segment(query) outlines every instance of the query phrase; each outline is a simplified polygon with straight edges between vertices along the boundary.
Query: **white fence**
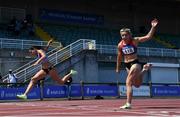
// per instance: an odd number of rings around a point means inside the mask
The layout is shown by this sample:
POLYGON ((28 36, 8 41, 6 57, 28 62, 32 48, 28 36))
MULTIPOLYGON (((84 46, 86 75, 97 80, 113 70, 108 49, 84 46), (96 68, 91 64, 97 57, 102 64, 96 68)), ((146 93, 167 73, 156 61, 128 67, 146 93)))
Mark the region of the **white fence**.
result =
MULTIPOLYGON (((0 49, 7 49, 5 48, 9 49, 7 48, 12 49, 20 49, 25 50, 23 49, 28 49, 32 46, 43 46, 47 45, 47 41, 30 40, 13 39, 1 38, 0 39, 0 49)), ((61 43, 57 42, 53 42, 51 45, 51 47, 53 47, 62 46, 61 43)))
MULTIPOLYGON (((138 47, 138 48, 138 55, 147 56, 151 56, 166 57, 175 57, 179 58, 180 56, 180 50, 173 49, 157 48, 140 47, 138 47)), ((99 53, 104 54, 117 54, 117 46, 113 45, 101 45, 97 44, 96 46, 96 50, 97 49, 99 53)))

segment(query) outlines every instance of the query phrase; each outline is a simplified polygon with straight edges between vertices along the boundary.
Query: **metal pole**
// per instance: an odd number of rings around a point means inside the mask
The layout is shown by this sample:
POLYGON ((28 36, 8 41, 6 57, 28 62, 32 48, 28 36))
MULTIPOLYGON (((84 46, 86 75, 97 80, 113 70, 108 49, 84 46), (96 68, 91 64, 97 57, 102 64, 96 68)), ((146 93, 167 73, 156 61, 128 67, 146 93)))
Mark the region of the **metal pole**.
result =
POLYGON ((44 94, 43 91, 44 83, 44 79, 42 80, 40 80, 40 100, 43 101, 44 94))
POLYGON ((82 81, 80 81, 81 87, 81 99, 84 100, 84 82, 82 81))

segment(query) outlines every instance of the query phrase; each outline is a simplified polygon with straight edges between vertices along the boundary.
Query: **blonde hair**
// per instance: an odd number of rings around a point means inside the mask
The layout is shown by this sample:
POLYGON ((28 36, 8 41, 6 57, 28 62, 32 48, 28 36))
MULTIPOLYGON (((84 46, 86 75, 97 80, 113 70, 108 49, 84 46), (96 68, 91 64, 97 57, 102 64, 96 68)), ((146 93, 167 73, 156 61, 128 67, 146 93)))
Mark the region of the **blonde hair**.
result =
POLYGON ((128 28, 122 28, 121 30, 120 28, 120 33, 123 32, 127 32, 132 35, 131 30, 128 28))

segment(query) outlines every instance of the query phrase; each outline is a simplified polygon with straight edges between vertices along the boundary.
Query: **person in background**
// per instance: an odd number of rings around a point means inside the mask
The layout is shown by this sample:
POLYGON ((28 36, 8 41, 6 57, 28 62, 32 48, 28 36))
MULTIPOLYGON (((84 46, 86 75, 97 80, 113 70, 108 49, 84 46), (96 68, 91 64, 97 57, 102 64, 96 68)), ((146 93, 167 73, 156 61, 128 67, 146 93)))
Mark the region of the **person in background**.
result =
POLYGON ((12 71, 12 69, 9 69, 8 80, 8 84, 9 82, 8 87, 15 87, 17 82, 17 77, 12 71))
POLYGON ((0 74, 0 83, 4 82, 3 81, 1 73, 0 74))

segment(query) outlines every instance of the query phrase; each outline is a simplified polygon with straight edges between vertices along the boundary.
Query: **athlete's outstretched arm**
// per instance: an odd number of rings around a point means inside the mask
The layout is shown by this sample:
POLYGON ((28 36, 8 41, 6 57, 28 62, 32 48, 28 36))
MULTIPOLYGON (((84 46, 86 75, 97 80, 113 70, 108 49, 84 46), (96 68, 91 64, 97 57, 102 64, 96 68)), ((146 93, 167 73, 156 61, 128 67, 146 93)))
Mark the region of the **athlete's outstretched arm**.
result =
POLYGON ((37 52, 42 56, 32 65, 34 66, 39 64, 46 56, 45 52, 42 50, 37 50, 37 52))
POLYGON ((158 21, 159 20, 155 19, 151 21, 151 28, 148 34, 144 36, 140 37, 138 37, 138 41, 140 42, 144 42, 150 40, 153 36, 155 32, 156 28, 158 24, 158 21))
POLYGON ((44 51, 47 51, 50 45, 53 41, 53 39, 52 39, 50 40, 49 40, 45 48, 44 47, 44 51))

